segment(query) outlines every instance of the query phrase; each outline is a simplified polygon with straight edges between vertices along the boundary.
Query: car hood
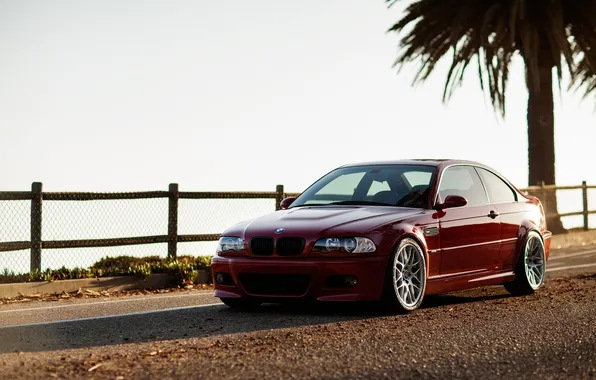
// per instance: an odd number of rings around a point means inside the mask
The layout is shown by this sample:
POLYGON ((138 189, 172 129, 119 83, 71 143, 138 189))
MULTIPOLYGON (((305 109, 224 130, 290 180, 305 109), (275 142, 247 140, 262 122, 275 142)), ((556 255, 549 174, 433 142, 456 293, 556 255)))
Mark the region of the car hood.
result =
POLYGON ((409 208, 374 206, 303 206, 274 212, 252 220, 240 223, 224 232, 224 235, 244 237, 248 235, 253 236, 272 236, 277 228, 285 228, 284 235, 307 236, 314 234, 339 233, 343 234, 355 232, 362 233, 367 232, 385 224, 394 223, 412 215, 421 214, 425 210, 409 208))

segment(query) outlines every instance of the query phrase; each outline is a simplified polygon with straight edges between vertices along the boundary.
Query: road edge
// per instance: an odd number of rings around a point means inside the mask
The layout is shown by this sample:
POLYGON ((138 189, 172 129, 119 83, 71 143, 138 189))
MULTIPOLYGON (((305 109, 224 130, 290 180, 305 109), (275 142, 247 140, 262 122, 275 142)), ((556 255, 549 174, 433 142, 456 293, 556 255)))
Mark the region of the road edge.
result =
POLYGON ((18 283, 0 284, 0 299, 5 298, 14 298, 22 295, 35 294, 58 294, 75 292, 79 290, 106 291, 110 292, 145 289, 161 289, 175 286, 175 277, 168 274, 152 274, 145 280, 135 276, 121 276, 67 280, 18 283))

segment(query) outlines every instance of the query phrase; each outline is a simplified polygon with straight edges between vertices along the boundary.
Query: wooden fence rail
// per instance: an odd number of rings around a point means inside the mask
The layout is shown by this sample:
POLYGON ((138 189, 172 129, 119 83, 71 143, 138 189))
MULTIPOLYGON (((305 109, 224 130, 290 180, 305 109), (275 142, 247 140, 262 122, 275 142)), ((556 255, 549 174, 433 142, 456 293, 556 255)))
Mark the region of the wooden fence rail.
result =
POLYGON ((587 185, 587 181, 582 181, 582 184, 578 186, 567 186, 545 185, 543 182, 541 186, 531 186, 520 190, 526 193, 536 194, 539 199, 545 199, 547 191, 572 190, 582 190, 582 211, 563 213, 558 213, 558 217, 583 216, 583 229, 587 231, 589 228, 589 214, 596 214, 596 210, 589 210, 588 205, 588 189, 596 189, 596 185, 587 185))
MULTIPOLYGON (((34 182, 30 191, 6 192, 0 192, 0 201, 31 200, 31 234, 30 241, 0 242, 0 252, 30 249, 30 271, 41 271, 41 255, 42 249, 54 249, 103 247, 168 243, 168 257, 173 258, 177 257, 177 244, 184 242, 199 242, 216 241, 220 238, 220 233, 178 235, 178 205, 179 199, 275 199, 275 209, 279 211, 281 200, 285 197, 296 196, 300 193, 284 193, 284 185, 278 185, 275 191, 269 192, 180 192, 178 184, 170 184, 169 191, 128 192, 112 193, 90 192, 42 192, 42 183, 34 182), (84 201, 107 200, 150 199, 153 198, 168 198, 168 228, 167 235, 163 235, 94 239, 43 241, 42 233, 42 213, 44 201, 84 201)), ((580 186, 562 186, 546 185, 529 187, 521 190, 527 193, 540 194, 538 197, 543 199, 547 191, 558 190, 582 190, 582 211, 558 214, 561 217, 576 216, 583 215, 583 226, 585 230, 589 229, 588 220, 589 214, 596 214, 596 210, 589 211, 588 206, 588 189, 596 189, 596 186, 588 186, 584 180, 580 186)))

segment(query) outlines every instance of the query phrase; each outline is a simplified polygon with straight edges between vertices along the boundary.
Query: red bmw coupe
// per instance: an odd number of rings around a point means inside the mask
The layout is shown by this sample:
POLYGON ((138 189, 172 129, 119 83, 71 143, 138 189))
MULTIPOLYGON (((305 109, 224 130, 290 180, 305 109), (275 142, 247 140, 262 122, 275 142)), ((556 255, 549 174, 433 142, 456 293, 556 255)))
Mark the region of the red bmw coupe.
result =
POLYGON ((407 160, 401 161, 353 164, 340 167, 323 176, 296 198, 287 198, 282 201, 281 210, 231 227, 222 234, 212 264, 215 296, 228 306, 242 308, 258 306, 262 303, 298 299, 326 301, 378 301, 391 312, 410 312, 419 307, 425 295, 435 294, 481 286, 503 284, 511 294, 521 295, 534 293, 544 283, 546 263, 549 255, 551 233, 547 230, 543 207, 537 198, 525 195, 493 169, 476 162, 456 160, 407 160))

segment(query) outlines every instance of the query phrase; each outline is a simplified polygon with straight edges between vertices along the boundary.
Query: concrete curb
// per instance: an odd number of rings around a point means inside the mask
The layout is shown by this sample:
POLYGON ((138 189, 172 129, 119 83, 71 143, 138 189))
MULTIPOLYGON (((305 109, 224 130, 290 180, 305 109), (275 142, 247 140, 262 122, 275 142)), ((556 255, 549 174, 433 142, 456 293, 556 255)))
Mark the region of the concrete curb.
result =
MULTIPOLYGON (((40 282, 16 283, 0 284, 0 298, 11 298, 23 295, 43 293, 48 294, 59 294, 65 292, 75 292, 79 290, 108 291, 136 290, 143 289, 161 289, 175 286, 175 277, 168 274, 151 274, 147 280, 142 280, 135 276, 122 276, 95 278, 67 280, 63 280, 48 282, 44 281, 40 282)), ((197 278, 197 283, 207 283, 208 277, 208 272, 206 271, 199 271, 197 278)))

